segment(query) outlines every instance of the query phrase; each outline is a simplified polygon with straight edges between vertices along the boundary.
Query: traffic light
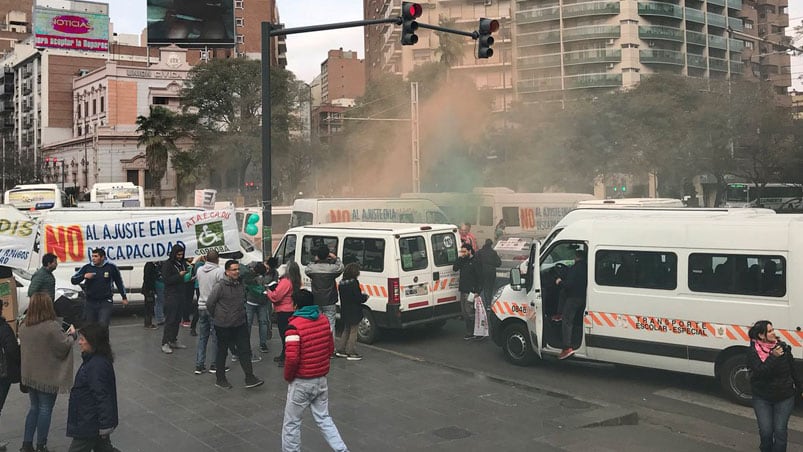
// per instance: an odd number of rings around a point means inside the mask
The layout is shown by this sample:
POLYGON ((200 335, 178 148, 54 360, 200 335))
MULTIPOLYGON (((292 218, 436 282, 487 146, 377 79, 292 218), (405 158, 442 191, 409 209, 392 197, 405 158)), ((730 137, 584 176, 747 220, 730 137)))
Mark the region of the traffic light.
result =
POLYGON ((418 37, 415 33, 419 26, 415 19, 421 16, 422 12, 422 8, 420 4, 411 2, 402 2, 402 22, 401 45, 415 45, 418 41, 418 37))
POLYGON ((494 39, 491 35, 499 30, 499 24, 498 20, 484 18, 480 18, 479 23, 479 32, 477 54, 477 58, 491 58, 493 55, 493 50, 491 47, 494 43, 494 39))

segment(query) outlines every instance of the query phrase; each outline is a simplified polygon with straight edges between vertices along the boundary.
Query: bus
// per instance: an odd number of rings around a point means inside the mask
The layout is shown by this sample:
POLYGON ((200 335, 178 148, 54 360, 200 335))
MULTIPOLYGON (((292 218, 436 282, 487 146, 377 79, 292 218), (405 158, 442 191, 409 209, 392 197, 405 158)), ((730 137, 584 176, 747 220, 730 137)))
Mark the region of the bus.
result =
POLYGON ((25 184, 16 186, 4 193, 4 204, 11 205, 20 210, 31 211, 36 211, 56 208, 71 207, 72 203, 64 191, 56 184, 25 184))
POLYGON ((785 183, 767 183, 761 190, 761 199, 758 199, 759 195, 759 191, 756 184, 742 183, 729 183, 722 201, 722 207, 764 207, 774 209, 778 209, 787 202, 803 197, 803 185, 799 184, 785 183))
POLYGON ((92 188, 90 194, 90 203, 99 203, 107 207, 111 206, 118 207, 144 207, 144 201, 145 199, 143 187, 134 184, 130 182, 115 182, 111 183, 95 183, 92 188))

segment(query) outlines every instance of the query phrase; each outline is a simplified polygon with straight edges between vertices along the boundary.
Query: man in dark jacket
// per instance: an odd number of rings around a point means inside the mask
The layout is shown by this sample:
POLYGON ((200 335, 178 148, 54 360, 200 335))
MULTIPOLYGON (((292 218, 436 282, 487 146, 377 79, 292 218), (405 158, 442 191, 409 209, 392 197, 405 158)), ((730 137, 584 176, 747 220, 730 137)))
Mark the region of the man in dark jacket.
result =
POLYGON ((301 425, 303 412, 310 407, 317 424, 330 447, 335 451, 349 451, 328 411, 328 385, 326 377, 330 368, 329 358, 334 351, 334 342, 328 330, 328 321, 320 315, 320 308, 314 302, 314 295, 303 288, 292 295, 295 311, 290 319, 286 334, 284 378, 289 383, 283 422, 282 451, 301 451, 301 425))
POLYGON ((239 263, 235 260, 228 260, 225 265, 225 278, 216 283, 206 301, 206 308, 213 321, 217 337, 216 370, 216 386, 226 389, 232 388, 231 384, 227 381, 224 369, 226 363, 227 351, 231 344, 235 344, 241 367, 245 375, 245 388, 252 388, 262 385, 264 381, 254 376, 251 359, 250 337, 246 326, 245 297, 245 289, 239 278, 239 263))
POLYGON ((92 249, 91 258, 91 263, 83 266, 71 278, 71 283, 75 285, 83 283, 86 297, 84 312, 84 321, 88 323, 97 323, 108 327, 113 307, 113 301, 112 282, 116 286, 122 297, 123 306, 128 304, 126 292, 119 269, 112 263, 107 260, 105 250, 101 248, 92 249))
POLYGON ((164 307, 165 319, 161 350, 168 355, 175 349, 186 349, 186 346, 178 342, 177 337, 179 332, 181 319, 181 307, 187 294, 187 282, 185 276, 189 271, 184 256, 185 248, 180 245, 175 245, 170 251, 169 258, 162 265, 161 272, 165 287, 164 291, 165 297, 164 307))
POLYGON ((143 278, 142 289, 144 297, 144 329, 157 329, 157 326, 153 323, 156 295, 156 282, 160 275, 159 276, 160 269, 157 267, 158 263, 152 262, 148 262, 144 265, 143 274, 143 278))
POLYGON ((326 245, 322 245, 315 250, 315 262, 307 265, 305 271, 306 275, 310 278, 312 292, 315 304, 320 307, 322 312, 330 322, 330 329, 334 340, 335 328, 336 304, 338 300, 338 295, 335 281, 343 272, 344 266, 340 259, 332 253, 326 245))
POLYGON ((51 300, 55 302, 55 278, 52 274, 58 265, 57 258, 53 253, 47 253, 42 258, 42 266, 32 276, 28 290, 28 296, 29 298, 35 293, 41 292, 46 293, 50 296, 51 300))
POLYGON ((574 265, 569 268, 565 279, 557 278, 556 283, 564 292, 563 296, 565 301, 564 305, 560 308, 562 323, 562 329, 563 349, 558 358, 562 360, 572 356, 575 352, 572 346, 572 340, 575 320, 585 308, 587 287, 588 280, 587 273, 588 272, 585 257, 585 251, 577 249, 575 253, 574 265))
MULTIPOLYGON (((21 364, 20 359, 20 350, 16 336, 6 320, 0 315, 0 346, 5 357, 6 364, 8 371, 8 376, 5 378, 0 377, 0 412, 1 412, 11 385, 20 381, 21 364)), ((0 440, 0 451, 6 450, 8 443, 0 440)))
POLYGON ((482 248, 476 254, 476 258, 479 262, 480 270, 480 285, 482 289, 482 300, 485 306, 486 310, 490 309, 496 283, 496 269, 501 266, 501 260, 498 254, 493 248, 493 241, 487 238, 482 248))
POLYGON ((480 292, 479 274, 478 262, 474 256, 472 245, 465 243, 461 246, 459 256, 452 269, 459 272, 459 287, 462 312, 466 327, 466 333, 463 340, 470 340, 475 339, 474 331, 475 315, 474 300, 468 296, 471 294, 476 294, 480 292))

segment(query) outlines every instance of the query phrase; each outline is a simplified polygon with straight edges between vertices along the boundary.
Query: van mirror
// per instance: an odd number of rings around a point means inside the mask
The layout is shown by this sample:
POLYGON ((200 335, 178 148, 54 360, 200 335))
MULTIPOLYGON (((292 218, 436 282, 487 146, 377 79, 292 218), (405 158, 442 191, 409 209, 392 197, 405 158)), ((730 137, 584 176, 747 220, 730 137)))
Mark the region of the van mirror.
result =
POLYGON ((516 291, 520 291, 522 287, 522 281, 521 272, 518 266, 510 269, 510 286, 512 290, 516 291))

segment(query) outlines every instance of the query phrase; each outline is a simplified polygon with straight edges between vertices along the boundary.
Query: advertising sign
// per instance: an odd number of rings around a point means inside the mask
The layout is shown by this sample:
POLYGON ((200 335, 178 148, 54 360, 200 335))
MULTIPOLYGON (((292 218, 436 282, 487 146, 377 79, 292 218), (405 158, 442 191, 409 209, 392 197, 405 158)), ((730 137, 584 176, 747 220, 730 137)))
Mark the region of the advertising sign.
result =
POLYGON ((7 203, 21 210, 35 209, 36 210, 50 208, 54 207, 56 203, 56 198, 58 195, 54 189, 49 189, 43 188, 41 189, 28 189, 12 190, 7 193, 7 203))
POLYGON ((218 46, 223 47, 234 47, 236 39, 234 24, 234 0, 207 0, 202 2, 195 0, 147 0, 147 27, 148 45, 165 45, 174 44, 193 47, 218 46))
POLYGON ((45 253, 54 253, 61 262, 88 262, 93 249, 101 248, 105 250, 107 258, 116 264, 145 262, 166 259, 173 246, 179 244, 185 247, 185 256, 189 257, 203 255, 212 250, 222 253, 239 251, 239 235, 233 210, 210 210, 202 212, 189 212, 180 214, 126 219, 62 223, 55 219, 47 219, 42 226, 41 242, 45 253))
POLYGON ((108 51, 109 33, 109 15, 99 14, 34 7, 34 33, 37 47, 57 48, 90 51, 108 51))
POLYGON ((195 190, 194 206, 209 209, 214 209, 216 200, 216 190, 212 189, 202 189, 198 190, 195 190))
POLYGON ((27 268, 29 263, 32 252, 37 231, 37 223, 13 208, 0 208, 0 265, 17 268, 27 268))

